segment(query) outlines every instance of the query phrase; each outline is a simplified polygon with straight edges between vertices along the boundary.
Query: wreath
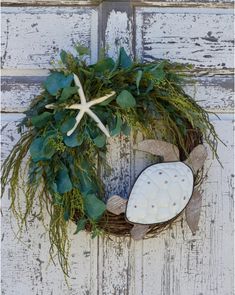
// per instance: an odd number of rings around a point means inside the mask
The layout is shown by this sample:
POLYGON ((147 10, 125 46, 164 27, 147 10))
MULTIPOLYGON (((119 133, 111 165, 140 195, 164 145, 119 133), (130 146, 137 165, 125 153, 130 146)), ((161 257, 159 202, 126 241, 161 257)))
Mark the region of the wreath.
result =
MULTIPOLYGON (((154 235, 171 224, 186 205, 179 207, 168 220, 161 219, 144 225, 129 216, 136 205, 132 202, 125 215, 126 201, 119 196, 111 196, 106 205, 105 187, 102 181, 101 173, 102 169, 111 169, 106 160, 106 154, 109 137, 126 136, 135 139, 138 133, 143 136, 144 141, 136 144, 137 149, 157 155, 158 162, 173 161, 167 173, 171 180, 172 167, 181 173, 184 168, 173 166, 184 162, 189 169, 185 173, 194 173, 189 189, 186 202, 188 202, 192 193, 191 188, 199 184, 202 177, 201 170, 205 156, 205 150, 201 147, 204 140, 216 156, 218 138, 213 126, 209 121, 209 114, 201 107, 182 89, 190 67, 160 59, 151 63, 142 63, 132 60, 122 47, 116 62, 111 58, 102 56, 97 63, 90 65, 86 62, 87 52, 83 47, 78 46, 76 56, 62 50, 59 66, 53 69, 43 85, 43 91, 32 102, 23 119, 18 126, 21 137, 3 164, 2 179, 2 194, 9 184, 11 195, 11 209, 20 226, 25 224, 34 207, 38 210, 35 216, 44 222, 44 209, 46 208, 50 218, 48 229, 51 246, 50 251, 53 257, 55 250, 63 270, 68 275, 68 264, 67 260, 69 241, 67 230, 69 219, 77 224, 76 234, 82 230, 90 231, 93 237, 102 234, 123 236, 131 234, 136 239, 154 235), (23 209, 19 204, 19 189, 23 189, 25 202, 23 209), (21 186, 22 179, 26 180, 21 186)), ((166 168, 154 165, 149 167, 145 174, 150 178, 166 168)), ((134 185, 131 194, 139 194, 134 185)), ((142 194, 142 203, 148 203, 142 194)), ((141 180, 141 176, 135 181, 141 180)))

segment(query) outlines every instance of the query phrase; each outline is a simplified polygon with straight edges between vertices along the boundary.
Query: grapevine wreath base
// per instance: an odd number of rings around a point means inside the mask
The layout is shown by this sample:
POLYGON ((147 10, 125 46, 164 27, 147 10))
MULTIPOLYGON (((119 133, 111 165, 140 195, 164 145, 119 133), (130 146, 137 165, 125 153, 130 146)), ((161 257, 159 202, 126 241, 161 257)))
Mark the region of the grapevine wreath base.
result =
MULTIPOLYGON (((183 91, 184 80, 189 67, 163 60, 147 63, 134 62, 121 47, 117 61, 107 57, 101 57, 97 63, 90 65, 85 62, 89 52, 81 46, 77 46, 77 56, 61 51, 61 62, 51 72, 44 83, 42 92, 33 101, 19 126, 20 138, 3 165, 2 178, 2 194, 8 185, 11 193, 11 210, 17 219, 21 232, 23 227, 32 216, 44 222, 45 207, 50 217, 50 221, 46 228, 48 230, 51 246, 49 250, 52 258, 57 254, 63 271, 68 275, 68 260, 69 240, 67 228, 70 220, 76 223, 77 227, 75 234, 82 230, 90 231, 92 237, 103 234, 122 236, 129 236, 134 224, 128 221, 124 212, 117 216, 116 210, 107 211, 105 200, 105 188, 99 171, 112 171, 106 160, 108 137, 125 136, 135 138, 140 133, 145 140, 153 140, 166 142, 177 147, 180 161, 186 160, 195 147, 205 142, 216 156, 218 138, 213 126, 209 121, 209 114, 183 91), (21 206, 19 200, 19 189, 22 178, 26 180, 23 186, 25 205, 21 206)), ((187 207, 186 219, 193 232, 197 229, 200 211, 200 197, 197 193, 197 198, 192 197, 187 207)), ((151 224, 139 237, 154 236, 167 227, 176 219, 180 212, 158 224, 151 224)), ((202 179, 201 168, 194 178, 194 187, 199 185, 202 179)), ((165 161, 160 156, 157 161, 165 161)), ((143 202, 147 200, 147 196, 143 196, 143 202)))
MULTIPOLYGON (((122 204, 119 199, 118 202, 117 207, 115 203, 109 206, 115 208, 107 208, 104 214, 98 223, 99 227, 103 229, 107 234, 118 236, 130 236, 130 232, 133 239, 137 239, 148 238, 153 237, 172 225, 176 219, 180 216, 182 212, 181 212, 171 219, 164 222, 149 225, 146 233, 146 228, 143 228, 143 235, 141 229, 137 230, 139 232, 133 232, 133 224, 127 221, 125 211, 120 214, 115 212, 116 211, 124 211, 119 209, 122 204), (114 212, 109 212, 114 210, 114 212)), ((201 135, 194 130, 191 130, 185 140, 186 140, 187 153, 190 154, 194 148, 199 146, 202 142, 201 135)), ((195 220, 191 221, 189 217, 188 224, 194 234, 196 228, 198 224, 195 224, 195 220)), ((201 180, 201 174, 197 174, 196 177, 195 186, 199 187, 201 180)), ((180 160, 186 161, 185 152, 181 150, 181 155, 180 160)), ((91 226, 87 223, 86 228, 87 231, 91 231, 91 226)), ((200 160, 204 161, 207 154, 203 154, 200 160)), ((80 218, 75 215, 74 219, 75 223, 80 218)), ((112 200, 112 196, 108 201, 112 200)), ((157 142, 153 144, 157 144, 157 142)), ((187 206, 188 208, 191 206, 187 206)))

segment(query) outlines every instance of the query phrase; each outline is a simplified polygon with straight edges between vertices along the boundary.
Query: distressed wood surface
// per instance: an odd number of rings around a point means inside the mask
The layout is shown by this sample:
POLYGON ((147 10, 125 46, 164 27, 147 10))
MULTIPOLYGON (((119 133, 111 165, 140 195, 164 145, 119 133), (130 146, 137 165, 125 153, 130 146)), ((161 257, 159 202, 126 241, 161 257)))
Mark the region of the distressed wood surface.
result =
MULTIPOLYGON (((232 0, 209 0, 205 1, 201 0, 169 0, 165 1, 153 0, 129 0, 131 1, 123 0, 117 2, 129 2, 135 6, 152 6, 175 7, 179 6, 188 7, 209 7, 209 8, 213 7, 228 8, 228 7, 233 8, 232 5, 235 2, 232 0)), ((115 3, 118 1, 110 0, 105 1, 101 0, 2 0, 2 5, 7 6, 11 6, 15 5, 20 6, 20 5, 29 6, 68 6, 75 5, 86 6, 90 5, 93 6, 97 6, 105 2, 115 3)))
MULTIPOLYGON (((10 201, 8 190, 2 201, 3 216, 2 221, 2 295, 117 295, 233 295, 233 289, 233 217, 233 197, 232 193, 234 176, 233 165, 233 118, 230 114, 233 110, 233 78, 231 74, 232 60, 232 28, 231 1, 154 1, 132 1, 133 7, 123 1, 107 1, 96 7, 97 2, 72 0, 3 0, 5 5, 15 4, 34 5, 30 7, 7 7, 2 9, 3 59, 3 80, 2 111, 7 113, 2 115, 2 160, 6 158, 18 137, 16 130, 16 121, 23 117, 21 112, 26 109, 34 95, 40 91, 40 84, 45 78, 45 70, 50 68, 50 58, 58 59, 59 49, 71 49, 75 43, 79 42, 91 48, 91 63, 97 59, 98 49, 105 47, 110 56, 116 57, 119 46, 124 46, 127 52, 147 60, 153 58, 168 58, 174 61, 189 62, 210 72, 196 79, 196 84, 188 83, 185 88, 203 107, 216 111, 220 118, 211 117, 220 137, 228 145, 219 144, 219 155, 224 168, 220 166, 216 160, 209 158, 206 163, 206 169, 210 167, 208 174, 203 186, 201 217, 196 235, 192 235, 183 215, 168 229, 155 238, 137 242, 127 238, 98 238, 91 240, 89 235, 83 232, 73 236, 76 227, 70 223, 71 243, 71 260, 72 271, 68 289, 65 283, 59 267, 48 263, 49 259, 48 255, 49 241, 39 220, 31 221, 22 238, 24 243, 19 243, 13 233, 17 228, 9 210, 10 201), (45 7, 52 4, 57 5, 81 4, 86 7, 45 7), (188 8, 158 8, 158 6, 179 6, 188 8), (156 6, 142 9, 142 5, 156 6), (228 9, 214 9, 221 7, 228 9), (189 7, 202 7, 193 9, 189 7)), ((133 142, 124 137, 118 137, 110 142, 108 159, 112 167, 111 175, 107 170, 103 175, 106 185, 106 197, 117 194, 128 198, 131 187, 139 173, 148 165, 155 162, 156 158, 148 154, 133 150, 133 142)))
POLYGON ((119 2, 106 2, 102 4, 103 10, 100 18, 101 28, 100 26, 101 36, 101 41, 106 49, 107 54, 114 59, 117 58, 120 47, 124 47, 128 54, 132 54, 133 33, 132 20, 132 12, 130 4, 123 3, 119 2))
POLYGON ((25 5, 34 6, 71 6, 75 5, 84 6, 95 6, 99 5, 102 1, 103 0, 2 0, 2 5, 8 6, 15 5, 20 6, 22 5, 27 6, 25 5))
MULTIPOLYGON (((9 200, 6 194, 3 199, 2 258, 2 266, 4 270, 2 274, 2 294, 9 295, 22 294, 97 294, 166 295, 180 295, 185 294, 196 295, 200 294, 215 295, 232 295, 233 273, 233 265, 232 261, 233 249, 232 237, 233 233, 233 199, 232 195, 233 181, 233 128, 232 115, 222 114, 220 120, 214 118, 214 124, 219 135, 227 146, 219 144, 219 154, 224 167, 223 169, 217 161, 208 159, 206 169, 210 166, 207 179, 203 186, 202 210, 198 232, 194 237, 187 225, 183 214, 171 228, 153 239, 135 242, 129 238, 123 239, 116 238, 91 240, 85 232, 73 237, 75 227, 71 224, 72 247, 71 263, 73 270, 70 281, 71 289, 67 289, 59 269, 52 265, 47 266, 48 256, 48 239, 39 221, 32 222, 23 236, 23 244, 17 242, 12 233, 9 209, 9 200)), ((15 120, 21 118, 20 114, 2 115, 3 135, 3 158, 7 155, 16 139, 15 120)), ((127 187, 132 183, 136 174, 146 166, 146 159, 138 151, 131 167, 131 178, 128 182, 127 187)), ((123 152, 123 148, 118 142, 115 151, 123 152)), ((128 171, 130 163, 122 169, 128 171)), ((116 175, 113 175, 113 183, 115 183, 116 175)), ((12 226, 16 230, 14 220, 12 226)))
POLYGON ((192 9, 188 8, 152 8, 138 8, 136 11, 136 41, 137 39, 136 50, 137 56, 148 61, 161 58, 169 59, 176 62, 189 63, 201 68, 233 68, 233 9, 204 9, 196 8, 192 9))
MULTIPOLYGON (((204 108, 219 112, 225 111, 232 112, 234 108, 234 102, 233 98, 234 94, 233 83, 233 76, 225 76, 217 75, 213 77, 206 76, 195 78, 195 83, 188 82, 188 83, 185 87, 185 91, 193 97, 204 108)), ((12 76, 6 77, 2 76, 2 97, 1 99, 3 112, 22 112, 27 109, 32 98, 40 92, 41 83, 45 80, 45 77, 24 76, 16 77, 12 76)))
POLYGON ((199 0, 174 0, 176 1, 168 0, 164 1, 158 0, 135 0, 131 2, 137 6, 148 6, 155 7, 153 6, 165 7, 195 7, 214 8, 233 8, 232 4, 234 3, 234 0, 224 0, 226 1, 220 0, 205 0, 207 1, 199 0))
POLYGON ((98 18, 97 11, 93 8, 77 8, 73 7, 64 9, 55 7, 51 8, 23 7, 21 8, 14 7, 10 8, 2 8, 2 69, 25 69, 52 68, 50 61, 59 59, 59 53, 62 49, 69 50, 74 53, 75 51, 74 47, 78 42, 92 49, 91 52, 91 62, 97 61, 97 51, 98 33, 97 29, 98 25, 98 18))

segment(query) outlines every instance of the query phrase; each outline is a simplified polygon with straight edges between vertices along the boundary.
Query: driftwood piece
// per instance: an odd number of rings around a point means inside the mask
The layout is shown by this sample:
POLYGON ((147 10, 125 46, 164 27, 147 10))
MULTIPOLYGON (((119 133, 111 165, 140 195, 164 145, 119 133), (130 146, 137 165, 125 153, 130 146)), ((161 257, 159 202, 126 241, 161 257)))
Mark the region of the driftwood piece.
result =
POLYGON ((164 157, 164 161, 168 162, 169 161, 179 161, 179 152, 178 148, 174 145, 170 143, 164 141, 156 140, 145 140, 138 143, 134 146, 134 149, 150 153, 154 155, 162 156, 164 157))
POLYGON ((131 230, 130 233, 131 233, 131 237, 135 240, 139 240, 143 239, 147 232, 148 232, 149 226, 150 225, 139 224, 135 224, 131 230))
POLYGON ((208 154, 207 153, 206 149, 203 145, 199 145, 195 147, 190 154, 189 157, 184 163, 188 165, 193 171, 196 174, 199 169, 201 169, 206 159, 208 154))
POLYGON ((117 195, 113 195, 115 196, 110 197, 108 201, 107 202, 106 207, 108 211, 116 215, 120 215, 120 214, 125 212, 126 208, 126 206, 127 200, 117 195))
POLYGON ((199 222, 201 209, 202 201, 202 196, 200 192, 195 190, 187 206, 185 211, 186 219, 187 223, 193 234, 197 233, 196 232, 199 228, 198 226, 199 222))

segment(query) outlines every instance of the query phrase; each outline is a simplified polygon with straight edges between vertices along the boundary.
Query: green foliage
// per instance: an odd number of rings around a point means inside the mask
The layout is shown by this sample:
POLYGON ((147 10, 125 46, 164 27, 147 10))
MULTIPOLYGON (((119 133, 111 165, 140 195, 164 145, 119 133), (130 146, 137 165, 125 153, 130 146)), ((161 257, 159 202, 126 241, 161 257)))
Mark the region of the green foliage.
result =
POLYGON ((84 202, 84 208, 85 212, 90 219, 94 221, 97 221, 102 215, 105 211, 106 207, 103 201, 102 201, 93 194, 88 194, 83 197, 84 202))
POLYGON ((48 112, 43 112, 42 114, 38 115, 32 117, 31 121, 33 126, 40 128, 44 127, 46 125, 53 115, 52 113, 48 112))
POLYGON ((46 89, 51 95, 56 96, 59 90, 70 86, 73 80, 73 75, 71 74, 67 76, 60 72, 53 72, 47 79, 44 84, 46 89))
POLYGON ((56 176, 56 180, 57 190, 59 194, 63 194, 67 192, 71 191, 73 186, 71 181, 69 175, 68 171, 66 167, 61 167, 58 172, 56 176))
POLYGON ((128 108, 135 107, 136 103, 136 101, 132 94, 128 91, 127 90, 123 90, 118 96, 116 100, 117 100, 118 105, 122 108, 128 108))
POLYGON ((103 135, 99 135, 93 140, 95 145, 99 148, 101 148, 105 146, 106 142, 106 136, 102 134, 103 135))
POLYGON ((98 165, 105 167, 106 138, 93 120, 87 114, 83 117, 73 134, 68 137, 67 132, 74 127, 78 111, 65 109, 65 106, 75 103, 80 103, 80 99, 73 81, 73 74, 77 75, 81 81, 87 99, 91 100, 115 91, 116 95, 98 105, 91 108, 108 128, 112 137, 122 134, 126 135, 142 133, 144 137, 165 140, 175 144, 180 148, 182 161, 190 151, 187 139, 193 131, 200 135, 216 155, 218 138, 213 126, 210 122, 208 113, 197 104, 194 99, 187 95, 183 89, 183 78, 186 68, 181 65, 164 61, 158 61, 146 64, 133 62, 122 47, 116 62, 110 58, 104 57, 95 64, 87 65, 83 58, 89 53, 83 46, 77 46, 78 57, 64 51, 61 52, 62 68, 58 71, 53 71, 44 84, 45 90, 35 98, 26 114, 26 118, 19 124, 22 130, 27 129, 6 160, 3 165, 2 178, 2 194, 8 182, 11 190, 11 209, 16 217, 21 229, 31 214, 35 203, 38 209, 37 218, 43 221, 43 211, 45 207, 50 216, 49 235, 51 246, 50 251, 52 260, 56 251, 64 273, 68 274, 68 264, 67 260, 69 245, 67 230, 69 220, 76 221, 77 225, 76 233, 88 226, 92 229, 92 237, 102 233, 98 225, 98 221, 105 211, 104 194, 104 186, 97 171, 98 165), (28 179, 24 186, 25 200, 25 209, 21 208, 18 199, 21 177, 28 179), (44 107, 48 104, 56 104, 57 108, 50 111, 44 107), (23 160, 29 151, 30 157, 25 168, 23 160))
POLYGON ((68 98, 77 93, 78 89, 78 87, 69 87, 71 86, 63 88, 61 95, 59 99, 60 102, 63 102, 67 100, 68 98))
POLYGON ((81 218, 83 219, 78 220, 76 229, 77 230, 73 233, 76 234, 81 231, 84 230, 87 222, 87 219, 85 218, 81 218))

